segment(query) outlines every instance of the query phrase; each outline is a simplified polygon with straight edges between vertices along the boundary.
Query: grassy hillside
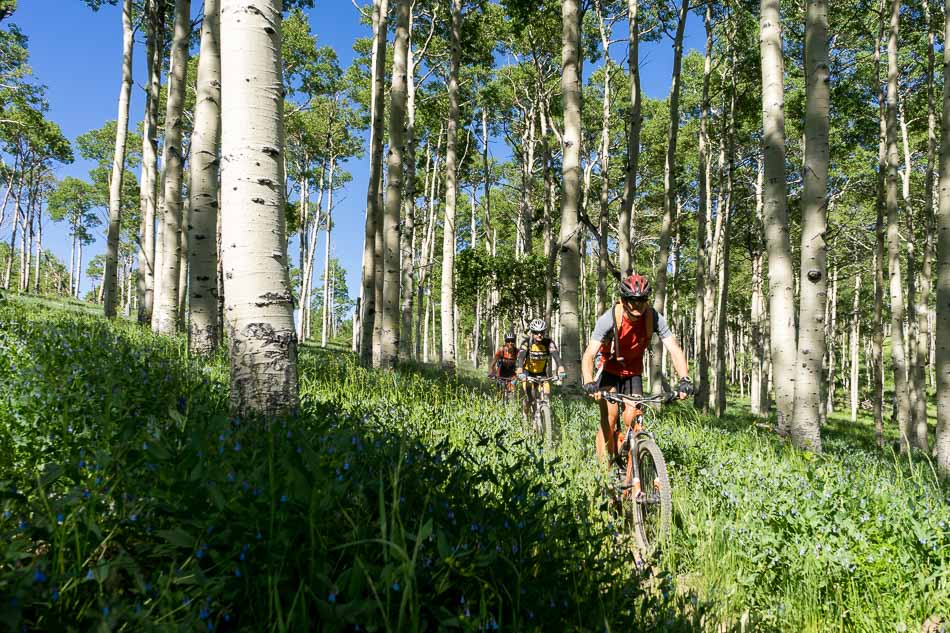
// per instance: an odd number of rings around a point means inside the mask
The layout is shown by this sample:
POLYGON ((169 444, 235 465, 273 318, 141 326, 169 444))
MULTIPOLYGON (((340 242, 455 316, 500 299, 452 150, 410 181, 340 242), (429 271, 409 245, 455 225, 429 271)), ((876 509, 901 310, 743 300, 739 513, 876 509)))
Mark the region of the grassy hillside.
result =
POLYGON ((596 408, 587 402, 556 404, 562 439, 556 455, 542 455, 514 409, 505 409, 472 377, 448 377, 422 367, 387 373, 361 370, 347 353, 303 349, 300 357, 302 409, 293 419, 262 421, 228 417, 226 360, 188 361, 182 341, 159 338, 123 321, 112 323, 80 312, 10 301, 0 307, 0 620, 12 630, 378 630, 741 630, 919 630, 925 621, 950 615, 950 496, 926 462, 856 443, 843 432, 828 433, 827 452, 819 457, 794 451, 738 413, 721 420, 701 418, 685 405, 671 409, 654 429, 671 464, 675 502, 674 532, 654 567, 638 570, 592 454, 596 408))

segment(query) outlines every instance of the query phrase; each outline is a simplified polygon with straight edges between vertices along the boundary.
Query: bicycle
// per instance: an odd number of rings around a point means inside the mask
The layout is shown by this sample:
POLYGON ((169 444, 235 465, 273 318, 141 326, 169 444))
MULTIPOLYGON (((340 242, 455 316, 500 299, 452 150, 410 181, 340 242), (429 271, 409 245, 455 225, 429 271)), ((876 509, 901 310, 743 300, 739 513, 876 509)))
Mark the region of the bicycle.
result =
POLYGON ((492 382, 494 382, 501 392, 501 399, 506 404, 515 399, 515 388, 514 386, 517 379, 516 377, 511 377, 491 376, 490 378, 492 382))
MULTIPOLYGON (((637 396, 601 391, 600 395, 604 400, 626 406, 633 406, 635 411, 632 424, 621 430, 619 423, 614 430, 616 443, 618 448, 615 462, 620 500, 625 512, 629 506, 629 517, 632 521, 634 534, 638 547, 647 556, 652 556, 659 544, 669 536, 672 516, 672 504, 671 489, 665 460, 653 434, 644 428, 644 420, 649 412, 652 419, 656 414, 654 409, 657 405, 671 402, 679 396, 675 391, 654 396, 637 396)), ((623 421, 622 409, 617 421, 623 421)))
POLYGON ((543 438, 545 450, 553 447, 554 439, 554 433, 549 389, 544 389, 541 385, 559 380, 557 377, 523 375, 523 380, 527 383, 526 390, 530 388, 534 392, 530 398, 531 416, 534 430, 543 438))

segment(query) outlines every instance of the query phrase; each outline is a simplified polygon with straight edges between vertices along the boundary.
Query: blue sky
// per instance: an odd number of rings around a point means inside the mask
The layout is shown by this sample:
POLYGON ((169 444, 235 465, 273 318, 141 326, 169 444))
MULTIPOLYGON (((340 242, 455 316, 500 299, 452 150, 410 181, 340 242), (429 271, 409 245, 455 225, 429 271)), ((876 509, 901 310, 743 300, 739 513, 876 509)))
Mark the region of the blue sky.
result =
MULTIPOLYGON (((17 11, 10 20, 18 25, 29 38, 30 63, 37 81, 48 87, 49 117, 61 126, 70 140, 115 118, 120 78, 121 48, 121 19, 118 7, 107 6, 94 13, 80 0, 20 0, 17 11)), ((351 296, 355 297, 358 291, 368 165, 364 159, 345 166, 355 177, 336 200, 333 256, 338 257, 345 268, 351 296)), ((369 36, 369 28, 360 24, 358 13, 350 0, 317 0, 316 7, 308 12, 318 43, 335 48, 342 66, 348 66, 354 56, 352 45, 356 38, 369 36)), ((672 60, 670 40, 665 39, 659 43, 644 45, 641 55, 641 74, 644 91, 653 98, 668 94, 672 60)), ((131 103, 132 129, 142 118, 144 96, 140 87, 145 78, 144 48, 140 35, 136 44, 133 73, 136 84, 131 103)), ((51 250, 63 261, 68 261, 70 244, 65 226, 45 222, 44 247, 51 250)), ((702 22, 692 15, 687 28, 687 48, 701 48, 703 44, 702 22)), ((58 175, 86 178, 92 165, 80 159, 59 169, 58 175)), ((84 260, 104 251, 104 237, 99 229, 96 242, 84 252, 84 260)), ((614 58, 626 55, 625 46, 618 44, 611 48, 614 58)), ((192 12, 197 16, 202 10, 201 0, 192 0, 192 12)), ((10 228, 0 226, 0 239, 8 239, 10 228)), ((317 252, 317 261, 322 261, 322 252, 317 252)), ((90 287, 86 280, 83 291, 90 287)))

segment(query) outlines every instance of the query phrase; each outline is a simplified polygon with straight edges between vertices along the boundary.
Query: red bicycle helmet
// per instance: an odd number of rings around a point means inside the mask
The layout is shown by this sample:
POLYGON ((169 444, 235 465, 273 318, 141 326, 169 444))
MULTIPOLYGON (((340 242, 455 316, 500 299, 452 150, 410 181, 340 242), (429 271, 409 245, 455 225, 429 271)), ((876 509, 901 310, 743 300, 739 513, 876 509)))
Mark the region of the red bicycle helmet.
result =
POLYGON ((650 293, 651 287, 648 279, 642 275, 632 274, 622 280, 619 286, 619 294, 622 299, 638 299, 647 297, 650 293))

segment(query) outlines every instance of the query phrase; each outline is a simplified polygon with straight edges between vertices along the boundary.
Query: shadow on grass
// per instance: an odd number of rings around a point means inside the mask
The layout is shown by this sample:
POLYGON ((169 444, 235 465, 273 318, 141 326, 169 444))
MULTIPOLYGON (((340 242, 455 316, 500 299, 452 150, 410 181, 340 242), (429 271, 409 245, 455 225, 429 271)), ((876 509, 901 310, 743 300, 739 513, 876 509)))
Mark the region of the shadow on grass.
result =
MULTIPOLYGON (((129 324, 45 314, 40 321, 25 305, 16 317, 31 345, 43 350, 35 372, 22 365, 0 376, 13 389, 58 398, 58 406, 36 417, 35 435, 56 443, 44 457, 55 456, 57 461, 0 467, 0 479, 17 483, 5 500, 0 532, 11 560, 0 559, 0 583, 9 599, 2 616, 12 629, 51 630, 73 626, 86 630, 122 622, 140 631, 164 627, 264 630, 279 622, 289 630, 350 630, 354 627, 411 629, 602 630, 606 624, 626 630, 695 630, 697 611, 646 588, 629 559, 603 554, 614 534, 588 516, 589 500, 572 493, 569 477, 533 452, 507 443, 504 433, 489 434, 472 419, 471 445, 452 447, 445 439, 434 441, 419 410, 380 391, 349 392, 344 400, 313 398, 298 417, 266 421, 228 417, 224 397, 205 397, 209 380, 168 343, 146 347, 129 324), (116 389, 127 394, 106 428, 101 414, 114 408, 116 389), (112 350, 105 357, 96 343, 108 336, 112 350), (69 382, 54 367, 71 368, 69 382), (99 552, 94 561, 75 552, 99 552), (160 398, 147 385, 161 385, 160 398)), ((479 381, 412 366, 403 368, 432 391, 482 387, 479 381)), ((346 353, 307 350, 301 355, 311 371, 360 373, 346 353)), ((388 383, 387 373, 371 372, 368 385, 388 383)), ((213 386, 220 393, 228 388, 225 380, 213 386)), ((0 373, 7 368, 0 349, 0 373)))

